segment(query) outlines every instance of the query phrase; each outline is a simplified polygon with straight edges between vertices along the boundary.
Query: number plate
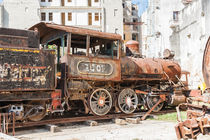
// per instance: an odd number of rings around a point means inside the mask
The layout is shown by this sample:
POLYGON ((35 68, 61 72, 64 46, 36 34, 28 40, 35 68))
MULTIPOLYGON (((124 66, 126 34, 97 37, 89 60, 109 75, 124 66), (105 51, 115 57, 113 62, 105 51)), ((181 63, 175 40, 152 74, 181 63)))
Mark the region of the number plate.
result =
POLYGON ((105 63, 100 63, 85 61, 80 61, 78 64, 77 68, 79 72, 79 73, 84 74, 100 75, 111 75, 113 72, 113 68, 111 64, 105 63))

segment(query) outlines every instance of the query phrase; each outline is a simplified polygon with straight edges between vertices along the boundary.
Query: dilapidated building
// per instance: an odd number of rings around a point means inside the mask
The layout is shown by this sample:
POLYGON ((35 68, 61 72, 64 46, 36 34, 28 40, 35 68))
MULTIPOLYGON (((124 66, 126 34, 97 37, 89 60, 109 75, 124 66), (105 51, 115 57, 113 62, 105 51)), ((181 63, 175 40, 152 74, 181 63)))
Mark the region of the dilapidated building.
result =
POLYGON ((97 30, 105 32, 116 33, 123 35, 123 13, 122 0, 112 1, 114 0, 4 0, 0 8, 1 24, 0 22, 1 27, 6 27, 22 29, 27 29, 33 25, 41 21, 64 25, 68 25, 75 26, 97 30))
POLYGON ((133 5, 131 0, 123 0, 123 15, 124 31, 124 38, 125 42, 129 41, 130 40, 135 40, 139 42, 141 42, 140 39, 141 41, 140 22, 140 17, 138 15, 138 6, 134 4, 133 5))
POLYGON ((40 20, 40 15, 39 17, 40 12, 40 8, 39 1, 37 0, 3 0, 2 4, 0 7, 0 14, 1 18, 0 23, 1 27, 5 27, 21 29, 26 29, 39 22, 40 20))
POLYGON ((180 63, 183 70, 186 70, 190 72, 189 85, 190 83, 191 88, 198 88, 199 84, 203 83, 202 68, 203 52, 208 38, 210 34, 210 0, 172 0, 168 1, 164 0, 149 0, 149 6, 146 12, 143 14, 142 19, 144 23, 142 26, 143 38, 143 45, 142 49, 143 51, 143 55, 157 57, 162 57, 164 49, 170 49, 174 51, 175 55, 174 59, 180 63))

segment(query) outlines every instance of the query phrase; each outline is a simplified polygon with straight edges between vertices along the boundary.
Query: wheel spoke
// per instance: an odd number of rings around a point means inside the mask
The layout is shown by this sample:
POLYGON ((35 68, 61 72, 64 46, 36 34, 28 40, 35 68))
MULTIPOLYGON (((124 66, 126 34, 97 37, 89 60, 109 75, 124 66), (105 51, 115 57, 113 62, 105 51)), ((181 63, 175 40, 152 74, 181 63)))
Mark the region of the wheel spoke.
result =
POLYGON ((133 113, 135 110, 138 104, 138 99, 136 93, 131 89, 126 89, 122 90, 118 96, 118 104, 121 111, 127 114, 133 113))
MULTIPOLYGON (((146 99, 147 105, 150 110, 160 99, 160 97, 158 96, 152 96, 148 95, 146 99)), ((161 110, 163 107, 164 103, 159 103, 161 104, 158 104, 156 108, 152 111, 154 112, 157 112, 161 110)))
POLYGON ((96 89, 90 96, 89 100, 90 108, 90 110, 94 113, 92 114, 99 115, 103 115, 107 114, 110 110, 112 106, 112 99, 110 94, 107 90, 103 89, 96 89))
POLYGON ((98 98, 94 96, 93 96, 93 100, 94 98, 97 102, 98 98))

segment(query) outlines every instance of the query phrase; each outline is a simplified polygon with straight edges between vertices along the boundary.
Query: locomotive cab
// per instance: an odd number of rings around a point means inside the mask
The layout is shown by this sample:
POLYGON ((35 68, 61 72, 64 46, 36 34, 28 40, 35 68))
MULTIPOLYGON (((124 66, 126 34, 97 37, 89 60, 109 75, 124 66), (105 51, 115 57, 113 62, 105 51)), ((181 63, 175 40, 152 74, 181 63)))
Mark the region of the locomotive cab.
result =
POLYGON ((120 81, 121 77, 120 72, 119 74, 120 68, 120 58, 121 40, 121 36, 116 34, 98 32, 98 31, 91 30, 74 27, 57 25, 44 23, 41 23, 35 26, 31 29, 38 28, 40 35, 40 41, 43 47, 47 49, 56 49, 56 55, 57 71, 60 72, 62 71, 61 64, 66 64, 68 73, 66 76, 72 79, 80 79, 87 80, 106 81, 110 80, 115 81, 120 81), (47 34, 50 30, 51 34, 47 34))

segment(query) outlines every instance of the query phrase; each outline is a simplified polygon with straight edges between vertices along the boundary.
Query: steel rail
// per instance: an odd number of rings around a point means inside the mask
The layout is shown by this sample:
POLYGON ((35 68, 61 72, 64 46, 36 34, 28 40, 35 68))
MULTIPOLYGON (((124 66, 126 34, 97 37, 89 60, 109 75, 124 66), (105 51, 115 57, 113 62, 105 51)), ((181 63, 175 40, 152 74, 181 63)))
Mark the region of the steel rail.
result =
MULTIPOLYGON (((15 124, 15 128, 22 128, 27 127, 40 126, 48 124, 60 124, 76 122, 81 122, 91 120, 104 120, 118 118, 136 117, 141 117, 147 112, 137 112, 139 113, 127 114, 122 114, 124 113, 116 114, 110 114, 103 116, 93 116, 95 115, 88 116, 84 116, 64 118, 59 118, 53 119, 43 120, 36 122, 16 122, 15 124)), ((156 112, 152 112, 151 115, 160 115, 162 114, 176 112, 176 110, 162 110, 164 111, 156 112)), ((10 124, 9 126, 11 129, 12 125, 12 124, 10 124)))

